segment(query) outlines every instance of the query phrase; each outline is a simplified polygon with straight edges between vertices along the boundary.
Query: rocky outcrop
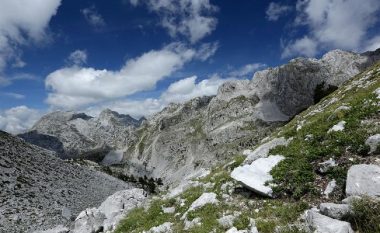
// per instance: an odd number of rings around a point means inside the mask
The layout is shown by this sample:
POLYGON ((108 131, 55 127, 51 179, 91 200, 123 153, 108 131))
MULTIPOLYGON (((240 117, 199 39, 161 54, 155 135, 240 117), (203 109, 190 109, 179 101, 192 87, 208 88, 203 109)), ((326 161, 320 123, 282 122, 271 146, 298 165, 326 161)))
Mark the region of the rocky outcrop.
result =
POLYGON ((131 188, 131 185, 99 172, 93 171, 83 167, 65 162, 58 158, 53 152, 31 145, 16 137, 14 137, 4 132, 0 131, 0 220, 0 232, 30 232, 34 230, 41 230, 70 222, 74 216, 84 209, 93 206, 97 206, 107 197, 111 195, 116 191, 131 188))
POLYGON ((357 196, 364 195, 372 197, 380 197, 380 166, 374 165, 368 165, 363 164, 359 165, 355 165, 350 168, 347 175, 346 190, 346 196, 357 196))
POLYGON ((68 232, 73 233, 80 233, 103 232, 107 232, 115 230, 116 226, 120 221, 129 211, 142 205, 146 199, 147 195, 142 189, 130 189, 117 192, 109 197, 97 208, 93 208, 87 209, 83 211, 78 215, 73 224, 72 229, 68 232))
POLYGON ((167 183, 178 182, 187 175, 203 167, 208 167, 219 161, 223 161, 246 148, 253 147, 272 132, 274 128, 282 125, 301 111, 318 101, 342 84, 372 64, 377 58, 377 53, 362 55, 338 50, 334 50, 323 56, 320 60, 314 59, 300 58, 292 60, 286 65, 257 72, 251 80, 239 80, 226 82, 219 89, 216 97, 199 97, 182 104, 172 104, 159 113, 153 116, 141 127, 135 133, 136 137, 130 141, 124 153, 124 166, 127 173, 151 176, 156 178, 161 177, 167 183))
POLYGON ((317 233, 354 233, 353 229, 351 227, 350 223, 334 219, 323 215, 314 210, 307 210, 305 214, 305 218, 307 223, 312 231, 312 232, 317 233))
MULTIPOLYGON (((44 116, 37 122, 29 132, 19 135, 23 139, 31 143, 56 152, 62 159, 77 158, 82 158, 91 160, 101 162, 105 156, 111 152, 122 149, 127 146, 129 137, 134 130, 142 123, 144 119, 137 120, 127 115, 120 114, 116 112, 106 109, 100 113, 98 117, 93 118, 83 113, 65 112, 57 111, 44 116)), ((107 159, 106 163, 114 162, 114 159, 107 159)))

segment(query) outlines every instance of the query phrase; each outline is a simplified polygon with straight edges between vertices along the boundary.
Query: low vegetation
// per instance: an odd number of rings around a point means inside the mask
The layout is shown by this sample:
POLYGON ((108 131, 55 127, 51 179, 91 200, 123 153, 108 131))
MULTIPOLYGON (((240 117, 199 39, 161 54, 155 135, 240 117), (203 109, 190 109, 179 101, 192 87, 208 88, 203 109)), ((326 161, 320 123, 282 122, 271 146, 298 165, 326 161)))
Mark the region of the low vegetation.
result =
MULTIPOLYGON (((306 195, 320 195, 319 189, 316 179, 322 177, 318 170, 318 164, 331 158, 339 162, 340 166, 331 169, 327 171, 326 178, 331 179, 335 179, 342 189, 344 187, 348 168, 352 165, 364 161, 369 151, 369 147, 365 145, 365 141, 372 133, 379 132, 380 128, 370 124, 363 124, 363 122, 368 121, 377 117, 379 110, 378 100, 374 91, 380 87, 380 75, 376 73, 371 75, 367 81, 370 85, 365 88, 355 88, 355 90, 336 91, 318 105, 312 107, 294 119, 278 134, 293 139, 288 146, 280 146, 272 150, 270 154, 280 154, 287 157, 273 169, 271 173, 274 178, 274 191, 280 196, 291 197, 296 199, 300 199, 306 195), (344 129, 341 131, 329 131, 335 124, 345 121, 344 129)), ((357 81, 357 78, 350 83, 357 81)))

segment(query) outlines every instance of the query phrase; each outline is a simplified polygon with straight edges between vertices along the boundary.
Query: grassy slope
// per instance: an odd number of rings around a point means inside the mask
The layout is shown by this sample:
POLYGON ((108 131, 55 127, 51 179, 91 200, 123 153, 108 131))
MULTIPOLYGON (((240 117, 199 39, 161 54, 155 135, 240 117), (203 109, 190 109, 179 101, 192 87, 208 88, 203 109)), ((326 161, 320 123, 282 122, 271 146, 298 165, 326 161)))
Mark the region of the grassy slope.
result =
MULTIPOLYGON (((274 137, 284 136, 288 138, 293 137, 292 141, 287 147, 280 146, 271 151, 272 154, 282 154, 287 158, 272 171, 277 199, 265 199, 248 192, 230 178, 230 172, 244 160, 243 156, 238 156, 229 163, 214 168, 208 176, 197 180, 198 185, 185 191, 175 198, 166 199, 163 195, 155 198, 148 208, 135 209, 121 222, 116 232, 142 232, 166 222, 172 222, 174 232, 204 233, 212 232, 226 232, 218 223, 217 218, 238 212, 239 216, 234 222, 234 226, 241 230, 248 227, 250 218, 255 219, 258 230, 262 233, 273 233, 277 227, 282 232, 301 232, 300 230, 288 226, 288 224, 296 222, 300 214, 313 204, 317 204, 324 200, 320 193, 331 179, 336 179, 339 187, 331 199, 342 199, 347 169, 353 164, 371 162, 373 158, 367 154, 369 149, 364 142, 369 136, 380 132, 379 123, 379 101, 374 93, 375 89, 380 88, 380 65, 376 65, 370 72, 364 72, 330 95, 295 118, 285 126, 271 136, 274 137), (220 203, 216 205, 207 205, 197 210, 188 213, 188 221, 200 216, 203 225, 184 231, 184 221, 180 218, 187 210, 193 201, 197 199, 204 192, 215 192, 220 203), (318 163, 333 158, 340 164, 323 175, 317 172, 318 163), (346 121, 345 129, 340 132, 327 133, 329 129, 340 121, 346 121), (169 214, 164 214, 161 207, 175 207, 175 213, 169 214), (349 106, 346 110, 336 110, 341 106, 349 106)), ((358 220, 378 224, 380 205, 370 204, 377 207, 368 214, 356 215, 351 219, 355 227, 364 232, 372 232, 376 228, 366 229, 354 223, 358 220)), ((369 203, 358 203, 355 208, 359 210, 369 203)))

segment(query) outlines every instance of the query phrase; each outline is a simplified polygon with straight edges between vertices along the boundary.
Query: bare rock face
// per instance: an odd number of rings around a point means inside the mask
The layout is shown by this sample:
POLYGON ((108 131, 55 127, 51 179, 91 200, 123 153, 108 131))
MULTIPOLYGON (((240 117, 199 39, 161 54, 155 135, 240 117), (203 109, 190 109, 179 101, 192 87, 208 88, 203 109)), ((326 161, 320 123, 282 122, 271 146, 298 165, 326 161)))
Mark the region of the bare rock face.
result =
POLYGON ((141 120, 137 120, 127 115, 120 114, 116 112, 107 109, 100 113, 99 117, 94 118, 82 113, 64 112, 58 111, 44 116, 37 122, 29 132, 18 136, 31 143, 50 150, 57 152, 61 158, 67 159, 72 158, 82 158, 101 162, 105 155, 114 150, 121 149, 125 147, 131 131, 132 131, 141 124, 141 120))
POLYGON ((355 165, 350 168, 347 175, 346 188, 346 195, 349 196, 355 196, 355 195, 359 196, 363 195, 373 197, 380 197, 380 166, 372 165, 361 164, 359 165, 355 165))
POLYGON ((239 80, 226 82, 220 87, 216 96, 212 97, 199 97, 182 104, 172 104, 152 117, 141 127, 134 132, 135 138, 130 141, 124 154, 124 165, 127 172, 154 177, 161 177, 167 182, 175 182, 181 180, 189 174, 203 167, 209 167, 218 161, 222 161, 235 154, 255 145, 272 132, 277 127, 282 125, 301 111, 318 101, 367 67, 373 64, 378 58, 373 54, 363 55, 337 50, 328 53, 319 60, 315 59, 300 58, 292 60, 286 65, 257 72, 251 80, 239 80))
MULTIPOLYGON (((297 114, 333 91, 339 86, 379 59, 378 53, 357 54, 338 50, 334 50, 326 54, 320 59, 297 58, 282 66, 257 72, 251 80, 239 80, 227 82, 220 87, 216 96, 206 97, 199 97, 182 104, 172 104, 142 123, 127 116, 118 114, 109 110, 104 111, 98 118, 91 118, 82 114, 56 112, 44 117, 33 129, 36 133, 54 137, 59 140, 51 140, 51 147, 41 146, 58 151, 64 151, 62 157, 89 158, 96 161, 102 160, 105 155, 109 155, 105 160, 105 164, 123 163, 123 172, 140 177, 144 175, 155 178, 161 178, 167 183, 179 182, 190 174, 200 169, 212 166, 217 162, 221 162, 249 147, 253 147, 276 128, 284 124, 297 114)), ((22 135, 26 140, 36 143, 36 140, 31 140, 34 136, 22 135)))
POLYGON ((86 208, 99 205, 104 199, 119 190, 129 189, 130 185, 105 174, 87 169, 76 165, 65 162, 58 158, 53 152, 31 145, 16 137, 14 137, 0 130, 0 232, 32 232, 36 230, 42 230, 64 224, 71 221, 73 217, 86 208))

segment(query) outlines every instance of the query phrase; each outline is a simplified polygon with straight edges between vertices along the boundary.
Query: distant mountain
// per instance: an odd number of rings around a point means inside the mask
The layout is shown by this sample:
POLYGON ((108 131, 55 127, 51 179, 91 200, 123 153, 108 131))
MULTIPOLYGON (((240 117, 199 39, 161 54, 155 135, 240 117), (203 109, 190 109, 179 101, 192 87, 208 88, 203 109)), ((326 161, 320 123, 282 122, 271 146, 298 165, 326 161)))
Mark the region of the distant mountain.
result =
POLYGON ((130 132, 139 126, 144 119, 137 120, 128 115, 124 115, 107 109, 100 113, 99 117, 90 117, 83 113, 65 112, 59 111, 51 113, 42 117, 33 127, 29 132, 18 135, 20 137, 29 142, 44 148, 57 152, 60 157, 65 159, 72 158, 83 158, 99 162, 114 148, 122 148, 126 146, 130 132))

